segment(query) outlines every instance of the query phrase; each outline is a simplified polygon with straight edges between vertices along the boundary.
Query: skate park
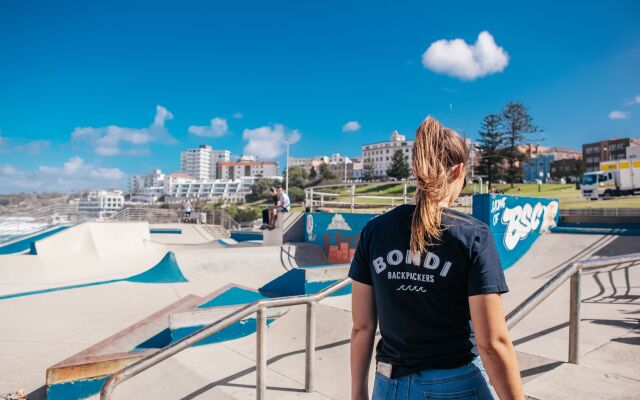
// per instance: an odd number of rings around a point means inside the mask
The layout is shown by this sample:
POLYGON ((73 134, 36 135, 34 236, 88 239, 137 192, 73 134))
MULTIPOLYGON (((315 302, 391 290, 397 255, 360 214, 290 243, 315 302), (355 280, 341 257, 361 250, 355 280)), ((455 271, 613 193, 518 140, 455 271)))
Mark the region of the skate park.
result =
MULTIPOLYGON (((314 295, 343 282, 362 226, 375 214, 310 212, 291 214, 279 221, 277 229, 262 234, 234 232, 228 237, 215 236, 198 225, 138 222, 87 222, 17 239, 5 245, 0 260, 0 312, 7 323, 0 335, 4 362, 0 369, 0 393, 24 388, 31 398, 67 399, 99 398, 99 391, 110 376, 187 338, 190 334, 227 318, 258 302, 314 295)), ((265 399, 348 399, 349 389, 350 294, 348 283, 314 304, 312 378, 309 374, 307 315, 310 306, 290 305, 263 309, 266 345, 256 346, 260 324, 256 313, 246 316, 125 381, 114 390, 112 398, 254 399, 257 393, 257 381, 263 382, 265 399)), ((565 281, 511 329, 527 394, 531 399, 602 398, 631 399, 640 391, 640 378, 636 364, 640 331, 638 323, 638 261, 619 262, 601 267, 584 267, 581 274, 578 355, 579 363, 570 362, 570 279, 565 281)), ((484 195, 487 199, 474 201, 473 215, 484 215, 489 225, 498 214, 493 234, 501 240, 499 248, 510 292, 504 295, 506 314, 516 310, 526 299, 574 262, 640 254, 640 243, 632 221, 622 229, 561 224, 562 213, 552 199, 531 199, 484 195), (529 223, 511 226, 504 212, 519 207, 529 223)))

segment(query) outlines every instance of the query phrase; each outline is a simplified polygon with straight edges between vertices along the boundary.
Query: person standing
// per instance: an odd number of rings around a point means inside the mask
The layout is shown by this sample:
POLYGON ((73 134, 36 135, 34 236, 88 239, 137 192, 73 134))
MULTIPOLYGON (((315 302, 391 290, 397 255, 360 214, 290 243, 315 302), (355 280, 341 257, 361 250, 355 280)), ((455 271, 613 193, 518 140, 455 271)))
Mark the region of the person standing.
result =
MULTIPOLYGON (((269 227, 270 215, 271 206, 268 207, 262 210, 262 225, 259 229, 266 229, 269 227)), ((278 198, 276 189, 275 185, 270 188, 271 195, 270 199, 272 206, 276 206, 278 202, 278 198)))
POLYGON ((515 352, 507 330, 501 297, 508 290, 493 237, 487 226, 477 219, 449 208, 464 187, 468 152, 463 139, 454 131, 445 127, 429 116, 417 129, 413 152, 413 172, 417 182, 415 204, 402 205, 368 222, 362 231, 349 273, 353 280, 352 303, 353 326, 351 340, 351 400, 368 400, 368 373, 376 329, 379 323, 381 337, 376 348, 376 370, 372 400, 473 399, 524 399, 520 375, 515 352), (474 352, 473 333, 479 355, 474 352))
POLYGON ((286 192, 285 193, 281 186, 277 186, 276 193, 277 200, 276 205, 271 209, 269 225, 269 229, 271 230, 275 228, 275 224, 278 217, 278 212, 282 213, 289 212, 290 208, 290 199, 286 192))

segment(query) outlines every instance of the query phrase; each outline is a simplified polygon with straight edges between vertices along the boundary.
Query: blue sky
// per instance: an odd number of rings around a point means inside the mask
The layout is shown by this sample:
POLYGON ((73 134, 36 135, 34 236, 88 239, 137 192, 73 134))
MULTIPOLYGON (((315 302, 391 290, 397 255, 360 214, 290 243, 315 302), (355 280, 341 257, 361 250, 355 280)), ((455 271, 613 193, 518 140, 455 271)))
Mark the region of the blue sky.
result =
POLYGON ((288 137, 299 140, 292 147, 292 156, 310 156, 335 152, 359 156, 362 143, 385 140, 394 129, 411 137, 417 125, 428 113, 474 139, 483 116, 499 110, 509 100, 523 101, 545 133, 531 138, 544 144, 580 148, 580 144, 616 136, 640 136, 640 10, 639 1, 493 2, 491 6, 470 2, 218 1, 145 1, 0 1, 0 192, 62 190, 101 186, 124 186, 127 174, 147 172, 157 167, 169 172, 179 169, 179 150, 205 143, 240 154, 248 150, 284 163, 283 140, 288 137), (360 130, 343 133, 344 124, 357 120, 360 130), (479 33, 489 33, 478 43, 479 33))

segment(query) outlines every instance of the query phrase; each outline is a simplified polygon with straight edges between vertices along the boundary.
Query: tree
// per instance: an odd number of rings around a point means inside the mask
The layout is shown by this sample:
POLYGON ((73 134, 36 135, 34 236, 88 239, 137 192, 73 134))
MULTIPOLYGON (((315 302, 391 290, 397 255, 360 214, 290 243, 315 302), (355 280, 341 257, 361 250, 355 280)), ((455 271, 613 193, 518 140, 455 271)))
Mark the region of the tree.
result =
POLYGON ((311 168, 309 174, 309 178, 314 179, 312 178, 316 178, 317 174, 317 172, 314 166, 311 166, 311 168))
POLYGON ((500 115, 494 114, 490 114, 484 117, 479 134, 478 147, 482 155, 479 162, 479 174, 487 176, 490 189, 492 181, 499 176, 502 168, 502 162, 505 157, 501 148, 504 138, 503 123, 500 115))
POLYGON ((522 173, 520 169, 516 167, 516 162, 523 161, 526 155, 518 151, 517 146, 523 143, 527 139, 529 134, 541 131, 542 130, 533 123, 533 119, 529 114, 528 110, 521 102, 510 102, 505 105, 501 115, 504 125, 504 136, 507 146, 505 151, 509 164, 506 175, 513 188, 514 182, 522 173))
POLYGON ((320 166, 320 171, 319 171, 323 178, 327 180, 335 179, 336 177, 329 169, 328 164, 324 163, 323 162, 320 166))
POLYGON ((375 175, 374 171, 374 167, 370 160, 371 159, 366 159, 364 164, 363 167, 363 180, 368 181, 373 180, 373 179, 375 175))
POLYGON ((299 187, 295 186, 290 186, 289 189, 288 194, 291 202, 301 202, 305 200, 305 194, 303 189, 299 187))
MULTIPOLYGON (((289 167, 289 186, 295 186, 301 188, 305 187, 308 176, 307 171, 303 167, 299 166, 295 166, 293 167, 289 167)), ((285 170, 284 174, 286 180, 286 175, 287 171, 285 170)))
POLYGON ((251 202, 256 201, 262 199, 269 199, 272 195, 270 189, 274 184, 274 180, 267 178, 258 178, 250 188, 250 193, 246 195, 246 200, 251 202))
POLYGON ((391 160, 391 164, 387 171, 387 176, 398 179, 399 180, 408 178, 410 175, 410 167, 405 154, 402 149, 398 149, 393 155, 391 160))

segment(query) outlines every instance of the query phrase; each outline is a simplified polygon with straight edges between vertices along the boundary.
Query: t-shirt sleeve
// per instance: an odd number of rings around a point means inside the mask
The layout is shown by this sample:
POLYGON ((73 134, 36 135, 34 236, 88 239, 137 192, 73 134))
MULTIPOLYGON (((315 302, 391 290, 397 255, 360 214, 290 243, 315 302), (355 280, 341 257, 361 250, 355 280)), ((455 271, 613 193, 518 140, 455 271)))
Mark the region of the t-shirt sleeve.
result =
POLYGON ((493 293, 504 293, 509 291, 507 286, 499 257, 497 248, 492 234, 487 227, 483 226, 475 232, 474 238, 471 248, 471 263, 468 276, 467 291, 468 296, 493 293))
POLYGON ((361 233, 359 241, 353 258, 351 264, 348 276, 354 280, 367 285, 372 285, 372 281, 370 268, 368 246, 365 232, 367 227, 365 226, 361 233))

